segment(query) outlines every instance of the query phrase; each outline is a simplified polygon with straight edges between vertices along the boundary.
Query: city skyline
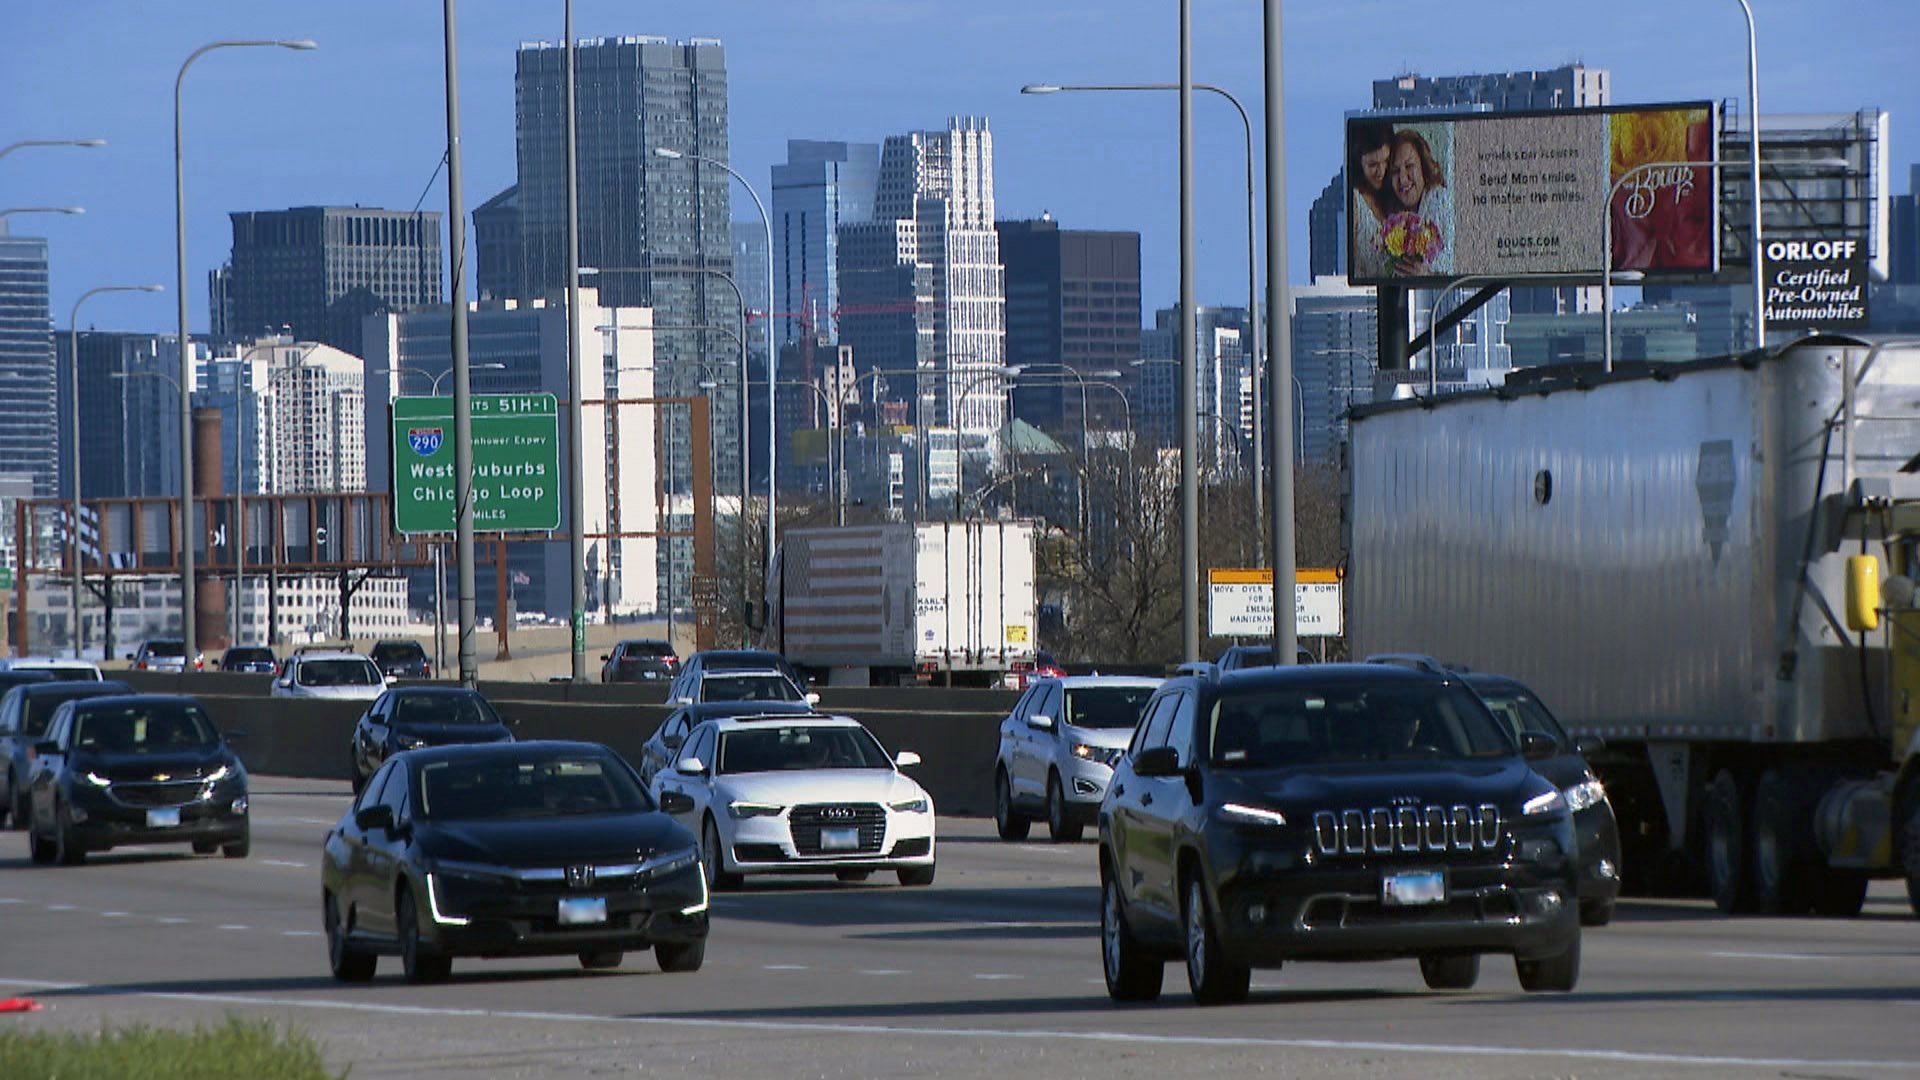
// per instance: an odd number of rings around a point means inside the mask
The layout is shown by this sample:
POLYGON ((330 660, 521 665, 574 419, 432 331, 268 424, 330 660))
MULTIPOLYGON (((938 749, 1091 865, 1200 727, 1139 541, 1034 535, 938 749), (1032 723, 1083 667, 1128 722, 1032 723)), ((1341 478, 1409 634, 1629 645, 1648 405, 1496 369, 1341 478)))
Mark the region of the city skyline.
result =
MULTIPOLYGON (((186 154, 192 327, 206 328, 205 275, 224 260, 228 213, 312 204, 445 210, 444 176, 434 174, 444 140, 438 10, 383 10, 379 37, 366 35, 363 5, 299 9, 227 2, 206 4, 152 26, 137 6, 109 0, 79 19, 60 7, 10 12, 6 24, 29 48, 0 75, 0 96, 18 104, 17 137, 106 137, 107 149, 17 154, 0 177, 12 196, 88 206, 86 217, 12 221, 15 233, 49 237, 53 311, 65 311, 80 291, 102 281, 163 276, 173 257, 165 169, 171 150, 168 84, 185 54, 210 39, 243 36, 312 36, 322 47, 311 55, 242 50, 197 67, 187 89, 186 154), (82 44, 98 62, 79 69, 60 60, 82 44)), ((611 2, 580 0, 575 21, 581 36, 717 37, 728 49, 732 162, 764 195, 789 138, 870 141, 924 125, 928 116, 987 115, 996 129, 1000 218, 1025 219, 1049 212, 1069 228, 1140 230, 1146 307, 1172 302, 1175 257, 1172 95, 1085 94, 1022 99, 1021 83, 1169 79, 1171 16, 1139 0, 1037 12, 996 0, 954 14, 923 5, 792 5, 778 11, 716 12, 681 3, 639 14, 611 2), (953 29, 952 41, 991 40, 992 47, 952 46, 929 54, 914 43, 953 29), (1164 121, 1165 154, 1140 152, 1164 121), (828 48, 859 63, 827 65, 812 60, 828 48)), ((1293 9, 1288 20, 1290 280, 1304 281, 1306 209, 1337 165, 1340 114, 1367 104, 1372 81, 1410 70, 1427 76, 1552 67, 1575 60, 1611 70, 1634 101, 1745 98, 1744 33, 1732 3, 1676 28, 1665 9, 1567 11, 1550 26, 1504 17, 1511 5, 1466 0, 1448 21, 1396 40, 1396 52, 1356 66, 1341 42, 1372 19, 1388 26, 1403 6, 1378 0, 1327 12, 1293 9)), ((1920 111, 1920 92, 1890 78, 1898 46, 1920 27, 1920 12, 1890 0, 1865 1, 1843 22, 1776 0, 1756 0, 1763 112, 1799 112, 1879 106, 1892 113, 1894 175, 1916 159, 1903 137, 1920 111), (1847 56, 1846 65, 1821 65, 1822 50, 1847 56)), ((560 12, 469 3, 461 7, 462 100, 470 211, 514 182, 512 70, 520 41, 559 38, 560 12)), ((1196 100, 1200 296, 1224 304, 1245 290, 1239 132, 1213 101, 1196 100)), ((1196 76, 1235 91, 1260 123, 1260 70, 1240 40, 1259 32, 1258 8, 1225 12, 1202 4, 1196 12, 1196 76)), ((111 296, 87 307, 99 327, 164 329, 165 303, 111 296)), ((732 218, 752 217, 750 201, 733 191, 732 218)))

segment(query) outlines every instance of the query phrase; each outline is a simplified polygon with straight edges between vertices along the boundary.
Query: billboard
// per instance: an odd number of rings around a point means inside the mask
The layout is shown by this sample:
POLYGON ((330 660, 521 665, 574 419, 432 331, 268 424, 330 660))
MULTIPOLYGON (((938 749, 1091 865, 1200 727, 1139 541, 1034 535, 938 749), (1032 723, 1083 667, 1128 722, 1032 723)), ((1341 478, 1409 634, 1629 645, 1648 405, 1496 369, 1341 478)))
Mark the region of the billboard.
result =
POLYGON ((1348 118, 1347 151, 1349 280, 1356 285, 1435 285, 1465 276, 1601 278, 1604 228, 1612 223, 1612 269, 1695 277, 1717 271, 1719 220, 1714 106, 1705 102, 1545 112, 1381 115, 1348 118), (1700 166, 1659 164, 1700 161, 1700 166))
POLYGON ((1868 324, 1868 263, 1864 244, 1854 239, 1809 241, 1766 239, 1764 253, 1766 319, 1769 329, 1821 330, 1864 329, 1868 324))
MULTIPOLYGON (((1213 636, 1270 637, 1274 634, 1273 577, 1272 569, 1209 569, 1209 634, 1213 636)), ((1342 580, 1337 570, 1325 568, 1297 568, 1296 573, 1296 637, 1339 637, 1342 633, 1342 580)))

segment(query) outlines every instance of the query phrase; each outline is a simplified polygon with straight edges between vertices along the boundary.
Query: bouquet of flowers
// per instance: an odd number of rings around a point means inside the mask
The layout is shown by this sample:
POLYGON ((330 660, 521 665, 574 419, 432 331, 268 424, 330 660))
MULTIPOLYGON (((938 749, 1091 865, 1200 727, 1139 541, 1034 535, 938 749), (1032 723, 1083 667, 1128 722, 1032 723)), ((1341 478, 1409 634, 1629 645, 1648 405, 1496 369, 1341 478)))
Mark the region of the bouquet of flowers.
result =
POLYGON ((1386 271, 1389 276, 1407 276, 1422 270, 1429 261, 1443 250, 1445 245, 1437 223, 1424 219, 1415 212, 1401 212, 1390 215, 1381 227, 1381 245, 1386 257, 1386 271))

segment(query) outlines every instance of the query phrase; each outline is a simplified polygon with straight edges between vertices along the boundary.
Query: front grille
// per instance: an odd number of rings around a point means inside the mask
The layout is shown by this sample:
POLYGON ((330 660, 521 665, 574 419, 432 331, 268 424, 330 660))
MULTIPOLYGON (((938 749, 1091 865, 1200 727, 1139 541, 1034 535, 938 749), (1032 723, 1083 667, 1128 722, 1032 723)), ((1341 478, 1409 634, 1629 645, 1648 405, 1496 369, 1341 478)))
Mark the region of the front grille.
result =
POLYGON ((1502 839, 1499 808, 1490 804, 1449 806, 1404 804, 1357 809, 1315 811, 1312 817, 1315 849, 1320 856, 1377 855, 1486 851, 1496 848, 1502 839))
POLYGON ((206 785, 200 780, 160 782, 116 782, 108 788, 110 796, 123 805, 140 808, 169 807, 186 805, 199 800, 206 785))
POLYGON ((904 858, 925 857, 931 853, 931 838, 917 838, 900 840, 893 847, 890 857, 897 858, 904 858))
POLYGON ((1519 915, 1515 897, 1509 890, 1495 889, 1474 893, 1454 895, 1438 905, 1388 906, 1375 899, 1350 896, 1322 896, 1310 902, 1300 916, 1300 924, 1307 929, 1347 929, 1388 926, 1410 926, 1511 921, 1519 915))
POLYGON ((880 852, 885 830, 886 814, 879 804, 809 804, 795 807, 789 817, 791 833, 796 851, 803 856, 834 855, 875 855, 880 852), (821 842, 823 829, 858 828, 858 845, 853 848, 836 848, 830 851, 822 849, 821 842))

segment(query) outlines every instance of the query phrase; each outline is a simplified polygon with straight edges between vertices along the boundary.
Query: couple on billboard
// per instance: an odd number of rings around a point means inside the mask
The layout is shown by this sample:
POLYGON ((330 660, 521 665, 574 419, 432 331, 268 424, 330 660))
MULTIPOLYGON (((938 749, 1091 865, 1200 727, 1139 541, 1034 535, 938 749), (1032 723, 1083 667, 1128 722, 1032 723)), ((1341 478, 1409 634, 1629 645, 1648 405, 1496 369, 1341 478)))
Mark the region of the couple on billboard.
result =
POLYGON ((1441 124, 1394 124, 1383 121, 1362 121, 1351 125, 1347 175, 1352 191, 1353 278, 1358 279, 1422 277, 1453 272, 1453 255, 1450 243, 1454 217, 1453 196, 1448 184, 1449 128, 1441 124))

